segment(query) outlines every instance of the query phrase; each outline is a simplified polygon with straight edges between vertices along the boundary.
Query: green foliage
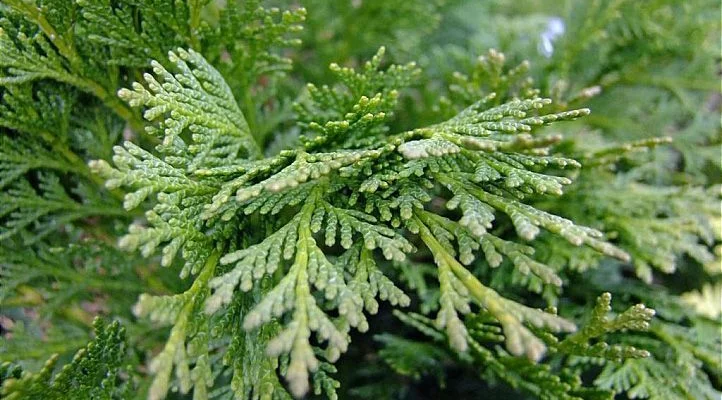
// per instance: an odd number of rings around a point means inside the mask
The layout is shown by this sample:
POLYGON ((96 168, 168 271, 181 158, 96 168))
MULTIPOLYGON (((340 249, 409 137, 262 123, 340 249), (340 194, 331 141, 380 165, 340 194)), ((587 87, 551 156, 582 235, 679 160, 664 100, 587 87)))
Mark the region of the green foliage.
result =
POLYGON ((719 319, 708 319, 702 314, 689 313, 689 307, 677 297, 658 287, 653 292, 636 283, 630 285, 621 285, 614 290, 636 297, 655 307, 658 312, 659 319, 650 324, 648 337, 635 338, 634 342, 648 350, 652 358, 627 360, 620 366, 613 366, 608 363, 595 380, 596 385, 613 390, 617 393, 625 392, 630 397, 657 399, 672 399, 693 398, 710 399, 719 397, 719 391, 713 388, 712 381, 720 378, 720 365, 719 354, 722 349, 722 342, 719 337, 719 319), (664 380, 665 385, 657 384, 664 380))
POLYGON ((260 1, 170 0, 9 0, 0 5, 0 338, 2 393, 9 398, 150 398, 238 399, 345 398, 469 398, 486 391, 504 399, 516 390, 542 399, 717 398, 721 387, 719 297, 720 282, 719 101, 714 65, 719 23, 707 17, 712 2, 565 1, 562 7, 545 3, 405 1, 291 2, 283 10, 260 1), (92 325, 95 338, 57 373, 55 364, 88 341, 92 325), (27 373, 48 357, 52 360, 36 374, 27 373), (124 322, 104 325, 96 314, 124 322))
POLYGON ((95 333, 94 339, 75 354, 71 363, 65 365, 56 374, 52 373, 58 360, 56 356, 48 360, 44 367, 37 373, 30 373, 8 363, 2 364, 2 396, 8 399, 54 399, 77 398, 110 399, 124 398, 128 393, 127 383, 122 381, 121 374, 126 351, 125 330, 117 321, 107 325, 100 319, 96 319, 93 324, 95 333))
MULTIPOLYGON (((110 189, 124 184, 139 189, 125 197, 126 208, 133 208, 149 195, 157 192, 158 203, 147 217, 153 228, 135 228, 121 242, 121 247, 141 248, 147 256, 163 241, 171 242, 164 249, 163 265, 168 265, 181 247, 186 263, 182 273, 197 274, 204 259, 206 264, 190 291, 166 301, 142 298, 138 306, 141 314, 168 308, 176 323, 163 353, 157 358, 161 377, 169 376, 172 356, 182 342, 197 295, 207 287, 215 291, 209 299, 205 310, 212 313, 231 301, 237 284, 247 291, 254 287, 253 281, 276 272, 283 260, 289 260, 286 274, 244 318, 244 329, 251 330, 285 315, 291 315, 288 325, 268 345, 269 356, 291 355, 286 376, 295 395, 307 392, 308 373, 319 366, 309 341, 312 332, 328 344, 326 357, 333 362, 348 347, 348 328, 368 329, 362 308, 375 312, 374 289, 368 301, 366 287, 381 287, 381 293, 394 304, 408 305, 408 298, 392 285, 368 273, 365 252, 379 248, 386 259, 401 261, 414 247, 392 229, 402 222, 428 246, 437 262, 442 293, 438 325, 447 328, 456 349, 466 349, 466 335, 455 312, 469 313, 469 303, 473 300, 503 322, 509 349, 516 355, 524 353, 531 359, 539 359, 545 347, 522 323, 555 331, 574 330, 573 324, 508 300, 483 285, 454 259, 454 239, 466 263, 473 261, 472 251, 486 244, 486 257, 500 257, 497 248, 526 274, 532 273, 547 283, 561 284, 560 278, 547 267, 486 234, 492 219, 475 223, 475 232, 466 233, 464 225, 421 209, 431 198, 425 168, 455 195, 508 215, 522 238, 532 241, 541 227, 578 245, 586 244, 602 252, 625 259, 626 253, 599 239, 602 234, 518 202, 502 201, 502 190, 523 200, 525 193, 561 193, 561 185, 571 181, 530 171, 549 164, 567 164, 566 160, 524 153, 531 148, 542 154, 556 138, 535 139, 528 134, 534 127, 586 115, 586 109, 545 115, 535 112, 550 101, 538 98, 510 102, 484 110, 484 99, 446 122, 380 139, 386 129, 370 129, 364 120, 342 110, 375 107, 363 93, 382 99, 385 93, 373 91, 406 82, 414 70, 394 68, 379 73, 380 53, 360 74, 347 70, 338 70, 350 96, 361 96, 359 103, 337 100, 314 107, 338 111, 323 126, 314 121, 306 125, 318 133, 303 144, 304 150, 285 152, 270 160, 240 161, 232 170, 223 159, 235 160, 248 132, 240 123, 227 128, 180 117, 188 101, 163 101, 166 92, 154 78, 146 78, 155 95, 136 85, 135 96, 124 90, 119 94, 135 106, 149 105, 144 117, 153 121, 160 112, 172 114, 161 125, 163 140, 157 150, 166 157, 161 160, 130 144, 116 150, 116 169, 101 161, 92 166, 108 179, 110 189), (208 256, 214 247, 231 248, 238 246, 232 239, 233 230, 217 230, 215 237, 202 234, 205 228, 235 218, 244 207, 243 215, 275 213, 302 201, 304 205, 277 231, 259 243, 221 257, 220 264, 236 264, 235 268, 208 282, 206 272, 212 275, 216 260, 208 256), (332 263, 312 235, 325 227, 326 246, 334 246, 339 224, 342 248, 351 249, 354 232, 365 240, 361 257, 341 257, 347 264, 332 263), (340 311, 336 323, 321 309, 312 295, 311 286, 321 292, 327 303, 340 311), (348 211, 334 204, 344 191, 363 194, 355 198, 348 211), (193 145, 188 146, 178 135, 187 127, 192 132, 193 145), (382 209, 381 222, 390 221, 390 226, 374 226, 378 219, 367 213, 382 209), (366 181, 375 178, 385 190, 379 195, 366 181), (376 134, 376 139, 359 141, 353 133, 376 134), (214 136, 223 133, 224 143, 214 152, 214 136), (350 149, 331 153, 319 152, 333 145, 350 149), (197 157, 211 152, 222 156, 221 160, 197 157), (440 167, 434 160, 453 153, 440 167), (357 274, 346 284, 345 269, 357 274), (421 186, 411 190, 409 183, 419 178, 421 186), (337 172, 344 180, 331 181, 337 172), (198 165, 206 166, 199 174, 198 165)), ((198 98, 210 87, 223 87, 219 76, 197 57, 194 70, 181 61, 177 64, 182 73, 172 77, 157 63, 154 70, 165 82, 187 82, 188 99, 198 98), (202 86, 191 82, 202 73, 203 79, 216 79, 202 86)), ((325 88, 313 97, 316 103, 328 97, 333 89, 325 88)), ((196 53, 179 52, 181 58, 196 58, 196 53)), ((168 387, 164 377, 156 387, 168 387)), ((218 124, 218 118, 208 118, 209 123, 218 124)), ((174 362, 183 366, 182 355, 174 362)), ((394 90, 385 94, 396 98, 394 90)))
POLYGON ((418 342, 413 341, 389 334, 383 334, 375 337, 376 340, 383 344, 383 349, 379 351, 379 356, 392 367, 394 371, 402 375, 409 376, 417 380, 421 378, 422 374, 432 374, 443 384, 444 377, 443 362, 451 359, 443 349, 437 348, 431 344, 418 342))
POLYGON ((311 77, 310 81, 315 81, 325 74, 323 69, 331 63, 341 60, 359 63, 371 56, 381 44, 386 44, 399 61, 411 61, 416 59, 418 50, 439 25, 443 17, 441 13, 452 1, 442 0, 424 1, 418 0, 396 3, 380 0, 370 0, 358 2, 335 2, 331 4, 317 0, 306 0, 300 3, 310 10, 302 37, 303 47, 302 57, 298 67, 303 69, 305 75, 311 77))
MULTIPOLYGON (((594 191, 596 197, 592 203, 583 199, 575 204, 586 205, 563 213, 566 217, 580 221, 596 221, 596 226, 608 232, 614 232, 615 238, 632 257, 635 271, 639 278, 649 282, 653 279, 653 269, 669 274, 674 273, 683 256, 689 257, 713 271, 719 264, 719 257, 714 255, 712 248, 720 239, 719 187, 702 188, 696 187, 658 187, 623 177, 604 182, 604 174, 592 173, 593 178, 584 183, 590 187, 579 187, 564 196, 573 196, 594 191), (599 181, 607 183, 600 187, 599 181), (630 199, 628 194, 635 194, 630 199)), ((558 262, 567 262, 560 253, 554 256, 558 262)))
MULTIPOLYGON (((581 374, 584 370, 578 366, 569 371, 558 371, 559 366, 552 362, 535 364, 527 360, 516 358, 494 344, 504 341, 503 331, 488 314, 479 314, 461 322, 469 333, 469 351, 460 352, 452 346, 450 349, 457 362, 477 368, 486 379, 498 379, 514 387, 531 393, 540 398, 549 399, 576 399, 587 398, 612 399, 614 393, 586 387, 578 376, 568 374, 581 374)), ((610 345, 604 340, 612 333, 619 331, 646 331, 655 312, 639 304, 610 319, 607 315, 610 310, 611 294, 605 293, 597 299, 597 304, 580 330, 560 341, 550 335, 546 337, 555 357, 607 359, 610 365, 623 362, 632 362, 649 357, 649 352, 629 346, 610 345)), ((423 349, 430 344, 415 342, 403 343, 403 347, 412 347, 416 350, 412 355, 402 351, 399 341, 385 340, 385 347, 380 354, 396 369, 401 368, 405 375, 433 372, 440 362, 449 356, 437 348, 423 349), (410 360, 420 360, 411 364, 410 360)), ((396 312, 396 316, 404 322, 421 331, 435 342, 442 343, 446 340, 443 333, 438 331, 433 321, 418 314, 405 314, 396 312)), ((597 381, 602 382, 606 379, 602 374, 597 381)), ((599 384, 603 389, 610 389, 605 384, 599 384)), ((617 393, 627 388, 616 388, 617 393)), ((617 368, 607 368, 616 372, 617 368)))
MULTIPOLYGON (((46 292, 39 291, 34 294, 49 302, 43 310, 45 314, 57 311, 57 307, 66 307, 70 304, 93 300, 93 294, 115 291, 126 294, 136 294, 142 290, 143 284, 134 270, 136 260, 115 248, 102 243, 86 240, 65 248, 38 245, 33 251, 19 253, 4 247, 0 250, 3 259, 0 271, 3 283, 0 293, 0 301, 8 301, 28 286, 37 289, 51 289, 46 292), (127 284, 134 281, 135 285, 127 284)), ((112 302, 109 306, 119 309, 129 306, 128 302, 112 302)))

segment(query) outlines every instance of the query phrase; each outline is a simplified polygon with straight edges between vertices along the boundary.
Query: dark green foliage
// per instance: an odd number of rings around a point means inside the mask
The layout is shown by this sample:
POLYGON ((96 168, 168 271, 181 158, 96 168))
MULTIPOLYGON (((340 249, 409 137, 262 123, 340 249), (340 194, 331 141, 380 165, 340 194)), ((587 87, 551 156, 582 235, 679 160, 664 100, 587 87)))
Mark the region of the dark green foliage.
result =
MULTIPOLYGON (((584 367, 593 367, 598 363, 570 363, 568 370, 559 370, 559 364, 538 364, 512 356, 501 348, 492 344, 504 341, 502 329, 486 313, 465 319, 464 324, 469 334, 469 351, 460 353, 451 349, 457 362, 468 365, 478 370, 482 377, 491 381, 500 380, 515 388, 529 392, 540 398, 549 399, 584 399, 588 398, 613 399, 613 392, 585 387, 580 377, 584 367)), ((610 334, 619 331, 644 331, 649 329, 649 322, 655 312, 639 304, 611 319, 606 315, 611 309, 609 292, 597 298, 597 304, 585 324, 575 333, 558 342, 552 335, 545 336, 552 351, 552 358, 608 360, 610 365, 628 360, 633 361, 649 357, 649 352, 629 346, 609 345, 605 342, 610 334)), ((419 351, 425 344, 417 342, 407 343, 389 340, 380 354, 398 371, 400 365, 407 366, 400 373, 418 376, 422 373, 429 374, 440 367, 439 363, 450 356, 436 349, 423 352, 419 351), (401 343, 406 347, 416 346, 417 353, 408 354, 401 351, 401 343), (422 354, 432 359, 423 362, 422 354), (412 363, 409 358, 419 360, 412 363)), ((435 329, 433 321, 418 314, 395 313, 398 318, 422 332, 438 344, 445 342, 444 335, 435 329)), ((615 388, 618 393, 628 388, 615 388)))
POLYGON ((57 355, 49 359, 38 373, 25 372, 19 367, 6 362, 1 366, 3 376, 1 392, 5 399, 67 399, 71 398, 102 399, 125 399, 130 389, 121 377, 123 364, 126 354, 125 330, 117 321, 107 325, 99 318, 93 322, 95 337, 82 349, 77 352, 70 363, 62 367, 57 373, 53 373, 57 360, 57 355))
MULTIPOLYGON (((710 399, 719 397, 719 391, 712 389, 714 381, 719 382, 721 361, 719 355, 722 351, 722 341, 717 333, 719 330, 718 315, 707 316, 689 312, 690 302, 673 295, 663 288, 654 286, 652 290, 637 282, 608 284, 615 292, 624 293, 624 297, 642 300, 657 310, 657 317, 649 326, 649 336, 632 338, 629 342, 648 351, 652 356, 645 359, 628 359, 621 365, 607 364, 595 380, 596 385, 613 390, 618 393, 625 392, 630 396, 655 399, 678 399, 691 398, 710 399), (664 380, 665 385, 653 384, 664 380)), ((607 270, 606 273, 614 277, 615 271, 607 270)), ((615 276, 614 282, 620 282, 615 276)))
POLYGON ((558 5, 542 2, 373 1, 105 0, 9 0, 0 4, 0 338, 2 393, 7 398, 287 399, 314 396, 325 398, 477 398, 480 392, 507 399, 514 392, 545 399, 718 398, 722 382, 720 327, 720 142, 718 73, 719 26, 712 1, 567 0, 558 5), (123 322, 105 325, 96 314, 123 322))

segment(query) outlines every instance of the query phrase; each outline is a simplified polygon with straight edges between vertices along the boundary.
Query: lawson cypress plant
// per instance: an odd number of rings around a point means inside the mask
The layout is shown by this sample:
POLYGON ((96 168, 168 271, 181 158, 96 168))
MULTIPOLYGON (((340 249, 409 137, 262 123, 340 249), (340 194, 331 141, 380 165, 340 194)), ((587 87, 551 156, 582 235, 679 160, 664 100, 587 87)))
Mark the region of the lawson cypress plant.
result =
POLYGON ((719 19, 711 1, 568 0, 557 6, 540 2, 390 1, 386 0, 261 2, 256 0, 5 0, 0 3, 0 307, 0 397, 11 399, 238 399, 351 398, 388 399, 477 398, 608 399, 716 399, 722 386, 720 233, 719 19))

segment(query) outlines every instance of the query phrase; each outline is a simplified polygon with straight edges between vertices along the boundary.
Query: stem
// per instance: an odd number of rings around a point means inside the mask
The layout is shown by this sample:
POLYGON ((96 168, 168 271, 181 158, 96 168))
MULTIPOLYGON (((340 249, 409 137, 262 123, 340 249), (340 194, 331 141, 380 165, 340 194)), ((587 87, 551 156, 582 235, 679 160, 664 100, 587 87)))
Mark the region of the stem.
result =
POLYGON ((46 131, 39 132, 41 137, 51 148, 53 152, 61 154, 67 161, 73 165, 75 172, 84 176, 100 186, 105 182, 100 177, 92 173, 84 161, 66 145, 50 132, 46 131))
POLYGON ((200 273, 196 278, 194 282, 187 292, 194 296, 198 294, 203 288, 205 288, 208 282, 213 276, 217 265, 220 258, 220 253, 218 250, 214 250, 208 258, 202 269, 200 273))
POLYGON ((251 132, 251 135, 258 144, 258 139, 264 139, 256 137, 253 133, 256 129, 255 106, 251 98, 251 88, 248 84, 243 97, 243 105, 245 109, 244 117, 246 117, 246 121, 249 127, 249 131, 251 132))
MULTIPOLYGON (((135 113, 113 94, 109 93, 107 89, 98 83, 87 79, 82 79, 82 85, 81 89, 84 89, 97 97, 109 108, 128 123, 133 131, 145 135, 144 126, 143 121, 139 119, 135 113)), ((154 142, 156 139, 151 137, 154 142)))
MULTIPOLYGON (((99 176, 91 172, 86 162, 54 135, 47 131, 42 131, 38 133, 42 139, 51 147, 52 151, 61 154, 73 167, 73 171, 89 180, 94 184, 102 188, 105 184, 105 180, 99 176)), ((117 190, 108 190, 111 196, 117 200, 123 202, 124 194, 117 190)))
POLYGON ((189 1, 190 14, 189 23, 189 33, 190 35, 189 40, 191 45, 193 49, 199 52, 202 50, 200 42, 197 35, 197 31, 200 23, 200 16, 202 7, 200 7, 202 3, 200 0, 189 1))
POLYGON ((416 216, 413 216, 419 227, 419 235, 423 241, 431 251, 437 264, 444 264, 451 269, 454 274, 462 283, 467 289, 474 300, 485 308, 503 324, 508 323, 516 323, 512 316, 505 311, 500 301, 501 296, 494 290, 483 285, 479 280, 444 249, 421 219, 416 216))
MULTIPOLYGON (((185 303, 179 312, 177 316, 173 327, 162 351, 156 356, 154 360, 161 360, 162 370, 150 370, 156 374, 149 389, 148 399, 160 399, 165 398, 169 383, 172 370, 172 366, 176 363, 176 353, 180 349, 184 349, 186 338, 188 325, 195 309, 196 299, 207 286, 208 282, 213 276, 221 254, 218 250, 214 250, 206 261, 200 273, 196 278, 191 287, 180 296, 184 297, 185 303)), ((183 386, 180 391, 184 391, 183 386)))
POLYGON ((241 128, 242 133, 246 136, 245 140, 247 143, 246 147, 249 152, 249 158, 257 159, 262 157, 263 138, 259 138, 254 133, 256 129, 256 113, 254 104, 251 97, 251 86, 250 82, 246 82, 242 102, 242 108, 239 103, 239 109, 243 126, 241 128))
MULTIPOLYGON (((59 54, 69 61, 71 67, 77 71, 81 70, 80 66, 81 58, 76 51, 72 41, 65 40, 65 36, 58 34, 54 27, 48 22, 43 13, 43 9, 23 0, 8 0, 9 5, 27 16, 30 20, 34 21, 45 35, 58 50, 59 54)), ((129 123, 135 132, 144 133, 143 128, 143 124, 131 110, 104 87, 97 82, 83 78, 78 73, 78 79, 75 83, 82 89, 91 93, 100 99, 104 104, 129 123)))
POLYGON ((25 14, 29 19, 34 21, 48 38, 56 47, 62 56, 69 60, 72 66, 76 66, 79 61, 77 54, 74 49, 72 42, 66 41, 62 35, 59 35, 52 25, 47 20, 43 14, 43 8, 37 6, 32 2, 20 0, 7 0, 10 6, 25 14))
MULTIPOLYGON (((47 341, 42 342, 42 346, 24 346, 21 353, 20 357, 24 359, 33 359, 46 358, 50 355, 55 354, 66 354, 76 350, 84 346, 88 343, 88 337, 82 337, 79 339, 64 337, 62 341, 51 342, 47 341)), ((9 351, 8 354, 4 354, 4 356, 9 355, 9 351)))

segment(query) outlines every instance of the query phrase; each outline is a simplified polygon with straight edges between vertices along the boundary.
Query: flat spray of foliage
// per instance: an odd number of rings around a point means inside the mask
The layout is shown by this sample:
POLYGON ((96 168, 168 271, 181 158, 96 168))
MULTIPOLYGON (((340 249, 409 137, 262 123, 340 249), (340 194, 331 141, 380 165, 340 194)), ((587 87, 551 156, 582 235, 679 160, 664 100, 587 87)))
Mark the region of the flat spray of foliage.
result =
POLYGON ((285 399, 318 396, 325 398, 404 398, 416 382, 434 381, 452 391, 457 382, 445 376, 450 365, 465 371, 458 380, 483 392, 491 385, 547 399, 612 399, 615 395, 656 399, 718 399, 721 386, 719 272, 719 160, 691 147, 719 150, 719 124, 704 122, 720 107, 711 72, 703 69, 715 25, 701 16, 705 2, 689 7, 662 1, 567 1, 564 19, 541 17, 553 11, 529 5, 512 14, 504 0, 492 6, 420 1, 307 2, 308 11, 293 4, 283 11, 254 1, 108 0, 8 0, 0 4, 0 314, 3 330, 0 394, 9 399, 120 398, 285 399), (649 66, 669 59, 702 69, 694 79, 673 66, 663 72, 678 79, 646 75, 649 66), (700 49, 664 41, 670 30, 696 39, 700 49), (659 109, 658 131, 638 133, 654 109, 659 109), (636 84, 649 92, 627 100, 624 91, 636 84), (508 53, 484 49, 476 59, 468 48, 499 47, 508 53), (360 354, 351 338, 360 338, 369 354, 360 354), (485 16, 473 24, 465 19, 465 11, 485 16), (694 22, 676 19, 685 8, 694 22), (528 47, 529 37, 540 40, 539 48, 528 47), (484 23, 500 31, 488 37, 484 23))

